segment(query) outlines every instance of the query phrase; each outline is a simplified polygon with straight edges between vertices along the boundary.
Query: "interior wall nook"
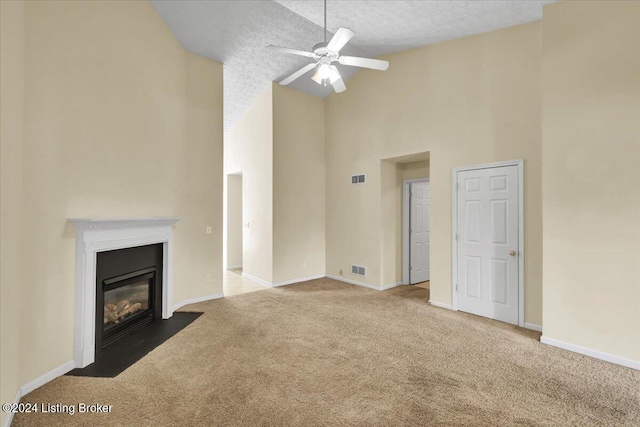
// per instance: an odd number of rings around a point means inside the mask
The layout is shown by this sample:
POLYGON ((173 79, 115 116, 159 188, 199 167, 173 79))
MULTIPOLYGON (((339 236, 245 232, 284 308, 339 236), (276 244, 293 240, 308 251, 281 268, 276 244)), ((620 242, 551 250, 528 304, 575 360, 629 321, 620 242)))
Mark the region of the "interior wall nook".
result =
POLYGON ((269 286, 277 286, 325 276, 325 107, 323 99, 277 84, 273 84, 264 89, 249 111, 225 138, 225 167, 227 171, 241 171, 243 183, 243 275, 269 286))

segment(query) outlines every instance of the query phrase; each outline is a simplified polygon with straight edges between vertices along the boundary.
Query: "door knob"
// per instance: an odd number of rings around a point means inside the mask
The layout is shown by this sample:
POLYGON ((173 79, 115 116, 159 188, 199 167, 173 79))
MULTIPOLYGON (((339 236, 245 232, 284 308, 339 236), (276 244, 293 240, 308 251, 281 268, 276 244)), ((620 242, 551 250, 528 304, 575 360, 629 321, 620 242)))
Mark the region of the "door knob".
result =
POLYGON ((514 250, 510 250, 509 253, 510 256, 516 256, 516 251, 514 250))

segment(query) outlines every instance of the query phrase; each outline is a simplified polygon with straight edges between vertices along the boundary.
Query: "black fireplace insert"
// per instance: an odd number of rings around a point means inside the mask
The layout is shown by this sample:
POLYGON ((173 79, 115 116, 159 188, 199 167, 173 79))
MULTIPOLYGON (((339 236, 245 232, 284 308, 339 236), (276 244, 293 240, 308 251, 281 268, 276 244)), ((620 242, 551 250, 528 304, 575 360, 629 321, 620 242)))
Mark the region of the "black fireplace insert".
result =
POLYGON ((103 320, 102 325, 102 349, 105 349, 122 338, 150 323, 154 320, 153 303, 156 271, 155 266, 109 279, 103 282, 102 293, 103 320))
POLYGON ((162 319, 162 244, 157 244, 97 253, 96 280, 96 360, 99 360, 104 351, 115 346, 124 339, 142 330, 145 326, 162 319))

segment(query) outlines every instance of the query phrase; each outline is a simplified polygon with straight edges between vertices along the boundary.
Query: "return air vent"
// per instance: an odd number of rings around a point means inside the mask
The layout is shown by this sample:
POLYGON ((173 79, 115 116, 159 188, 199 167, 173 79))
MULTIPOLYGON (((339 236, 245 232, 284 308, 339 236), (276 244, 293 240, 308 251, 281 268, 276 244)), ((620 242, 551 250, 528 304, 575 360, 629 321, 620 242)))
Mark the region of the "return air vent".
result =
POLYGON ((353 275, 354 274, 362 276, 366 276, 366 268, 361 266, 352 265, 351 267, 351 271, 353 275))
POLYGON ((354 184, 361 184, 365 183, 366 179, 366 176, 363 174, 359 175, 353 175, 351 178, 351 183, 354 184))

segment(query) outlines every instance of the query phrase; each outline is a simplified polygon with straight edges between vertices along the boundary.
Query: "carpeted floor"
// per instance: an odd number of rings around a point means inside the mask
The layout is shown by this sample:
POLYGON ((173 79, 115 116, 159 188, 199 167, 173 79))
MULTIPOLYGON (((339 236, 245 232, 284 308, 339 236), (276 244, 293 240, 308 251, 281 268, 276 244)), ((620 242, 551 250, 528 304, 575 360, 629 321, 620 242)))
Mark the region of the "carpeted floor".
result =
POLYGON ((362 426, 399 425, 577 425, 640 425, 640 372, 540 344, 539 334, 506 324, 427 305, 428 290, 409 286, 378 292, 325 279, 201 303, 186 308, 206 313, 117 377, 112 379, 63 376, 25 396, 22 401, 71 404, 81 402, 113 405, 112 414, 16 414, 14 426, 100 426, 339 425, 362 426))
POLYGON ((428 279, 427 281, 418 283, 413 285, 414 286, 427 289, 428 291, 430 288, 430 282, 428 279))

